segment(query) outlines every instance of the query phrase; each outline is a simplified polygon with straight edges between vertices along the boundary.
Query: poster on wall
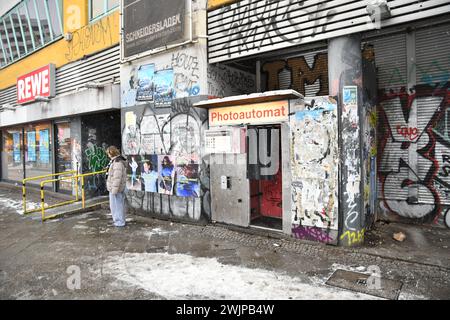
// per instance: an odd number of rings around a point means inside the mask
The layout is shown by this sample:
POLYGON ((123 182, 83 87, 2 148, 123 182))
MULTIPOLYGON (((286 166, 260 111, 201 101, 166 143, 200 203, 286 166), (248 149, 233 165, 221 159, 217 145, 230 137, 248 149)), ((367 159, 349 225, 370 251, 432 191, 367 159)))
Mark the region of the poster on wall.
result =
POLYGON ((138 155, 131 155, 127 157, 127 179, 126 186, 128 190, 132 190, 141 191, 142 188, 140 176, 141 176, 141 167, 140 163, 142 158, 138 155))
POLYGON ((36 132, 34 131, 30 131, 32 132, 27 132, 27 161, 31 162, 35 162, 36 160, 36 132))
POLYGON ((130 111, 125 113, 125 127, 122 136, 122 146, 124 154, 128 155, 139 154, 141 136, 139 127, 137 123, 137 118, 135 113, 130 111))
POLYGON ((149 64, 140 66, 137 72, 138 80, 137 86, 136 101, 152 101, 154 92, 154 84, 155 64, 149 64))
POLYGON ((142 191, 156 193, 158 192, 158 155, 148 155, 143 158, 141 170, 141 177, 140 175, 141 181, 142 191))
POLYGON ((171 69, 166 69, 155 72, 154 81, 154 88, 155 90, 153 100, 154 98, 155 106, 162 107, 170 106, 172 101, 175 97, 173 86, 173 82, 174 74, 173 69, 169 68, 171 69))
POLYGON ((177 196, 186 197, 200 197, 199 169, 199 164, 192 161, 181 163, 177 160, 176 173, 176 182, 175 186, 177 196))
POLYGON ((124 58, 129 57, 146 51, 155 49, 184 40, 185 18, 186 12, 185 8, 186 0, 172 0, 170 1, 162 0, 142 1, 128 0, 124 0, 123 7, 123 26, 124 30, 123 49, 124 58))
POLYGON ((141 122, 141 153, 146 154, 166 154, 170 147, 170 114, 161 114, 157 115, 144 115, 141 122))
POLYGON ((15 163, 19 163, 21 162, 20 145, 20 133, 18 132, 16 132, 12 134, 13 136, 13 159, 15 163))
POLYGON ((40 162, 44 164, 48 164, 49 162, 49 131, 50 130, 46 129, 44 130, 40 130, 39 133, 39 152, 40 162))
POLYGON ((159 174, 158 185, 158 192, 164 194, 169 195, 173 195, 173 191, 175 174, 175 165, 173 157, 169 155, 158 155, 158 170, 159 174))

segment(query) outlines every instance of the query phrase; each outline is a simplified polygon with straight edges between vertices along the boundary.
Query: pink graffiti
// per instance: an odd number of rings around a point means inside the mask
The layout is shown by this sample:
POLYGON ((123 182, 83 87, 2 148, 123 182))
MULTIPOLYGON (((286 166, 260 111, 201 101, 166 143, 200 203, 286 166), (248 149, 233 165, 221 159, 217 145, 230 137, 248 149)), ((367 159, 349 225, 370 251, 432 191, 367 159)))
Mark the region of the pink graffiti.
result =
POLYGON ((317 241, 326 243, 331 242, 334 240, 329 234, 329 230, 327 229, 322 229, 317 227, 301 226, 297 226, 292 228, 292 233, 296 239, 302 239, 306 240, 317 241))

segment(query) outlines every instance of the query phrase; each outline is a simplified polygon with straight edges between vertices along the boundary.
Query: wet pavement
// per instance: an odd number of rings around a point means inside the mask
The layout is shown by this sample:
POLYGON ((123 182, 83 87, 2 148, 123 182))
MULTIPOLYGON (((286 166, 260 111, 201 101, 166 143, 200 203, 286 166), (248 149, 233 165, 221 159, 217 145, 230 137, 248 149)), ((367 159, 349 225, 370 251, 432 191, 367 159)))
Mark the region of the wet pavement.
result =
MULTIPOLYGON (((127 215, 127 227, 114 228, 108 209, 102 209, 87 213, 70 215, 44 223, 20 214, 20 190, 0 185, 0 299, 327 299, 379 299, 375 296, 326 285, 334 271, 340 269, 368 274, 375 267, 381 271, 381 277, 402 282, 399 299, 450 299, 450 270, 448 245, 450 237, 449 230, 396 224, 380 224, 368 237, 367 245, 359 248, 343 248, 285 238, 274 238, 263 234, 242 232, 214 224, 203 226, 179 223, 131 215, 127 215), (404 231, 408 238, 399 244, 391 239, 392 232, 404 231)), ((37 201, 37 194, 29 196, 37 201)))

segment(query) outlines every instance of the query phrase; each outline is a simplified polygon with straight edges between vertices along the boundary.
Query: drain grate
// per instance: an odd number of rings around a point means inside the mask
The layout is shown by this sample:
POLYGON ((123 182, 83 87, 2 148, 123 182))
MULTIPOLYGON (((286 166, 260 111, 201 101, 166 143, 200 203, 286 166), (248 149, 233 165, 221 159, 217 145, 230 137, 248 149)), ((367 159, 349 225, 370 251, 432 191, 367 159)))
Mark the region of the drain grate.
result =
POLYGON ((402 282, 394 280, 382 278, 373 278, 369 279, 370 275, 356 272, 337 269, 325 284, 362 293, 379 297, 392 300, 397 300, 402 287, 402 282), (375 285, 379 283, 379 286, 375 285))

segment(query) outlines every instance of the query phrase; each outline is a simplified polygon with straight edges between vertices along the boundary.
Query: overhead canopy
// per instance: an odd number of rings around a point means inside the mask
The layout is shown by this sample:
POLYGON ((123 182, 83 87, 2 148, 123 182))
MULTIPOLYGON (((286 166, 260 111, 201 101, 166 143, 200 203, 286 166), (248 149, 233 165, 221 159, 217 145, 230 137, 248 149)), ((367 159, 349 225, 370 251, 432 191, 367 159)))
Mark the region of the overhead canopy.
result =
POLYGON ((247 95, 242 95, 216 99, 206 100, 193 104, 194 107, 205 108, 212 108, 232 106, 247 104, 261 103, 268 102, 283 100, 296 99, 304 99, 303 95, 294 90, 283 90, 269 91, 261 93, 255 93, 247 95))

